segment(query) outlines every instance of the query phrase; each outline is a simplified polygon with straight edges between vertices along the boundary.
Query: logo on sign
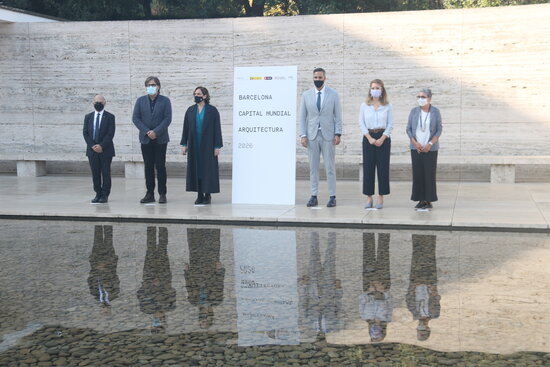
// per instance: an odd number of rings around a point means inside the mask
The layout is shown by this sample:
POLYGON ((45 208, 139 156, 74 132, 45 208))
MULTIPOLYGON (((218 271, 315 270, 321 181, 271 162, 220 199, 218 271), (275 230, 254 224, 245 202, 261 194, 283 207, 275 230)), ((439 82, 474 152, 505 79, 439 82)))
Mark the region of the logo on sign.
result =
POLYGON ((250 77, 250 80, 261 80, 264 78, 260 77, 250 77))
POLYGON ((264 80, 270 80, 274 79, 270 76, 266 76, 265 78, 264 76, 264 80))

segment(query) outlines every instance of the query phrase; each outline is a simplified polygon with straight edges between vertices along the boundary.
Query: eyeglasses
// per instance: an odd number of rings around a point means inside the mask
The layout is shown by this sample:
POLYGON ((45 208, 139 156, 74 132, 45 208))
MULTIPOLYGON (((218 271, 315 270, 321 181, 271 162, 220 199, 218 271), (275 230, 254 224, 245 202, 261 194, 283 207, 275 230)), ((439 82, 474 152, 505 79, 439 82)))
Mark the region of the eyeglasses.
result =
POLYGON ((423 96, 418 96, 415 98, 420 99, 426 99, 429 97, 423 96))

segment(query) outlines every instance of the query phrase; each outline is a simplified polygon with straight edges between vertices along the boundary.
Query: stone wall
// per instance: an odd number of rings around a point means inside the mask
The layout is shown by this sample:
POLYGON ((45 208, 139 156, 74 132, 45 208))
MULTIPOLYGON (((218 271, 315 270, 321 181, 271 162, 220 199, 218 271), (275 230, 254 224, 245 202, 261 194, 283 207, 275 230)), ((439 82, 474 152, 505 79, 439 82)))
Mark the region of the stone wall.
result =
MULTIPOLYGON (((415 93, 419 87, 431 87, 434 93, 433 104, 441 109, 444 122, 441 155, 550 155, 550 32, 550 4, 512 7, 384 13, 224 19, 98 22, 22 23, 0 25, 0 73, 3 83, 0 93, 0 127, 3 133, 0 157, 25 152, 53 155, 64 153, 85 156, 81 131, 84 113, 92 111, 91 98, 99 92, 108 100, 107 109, 117 117, 116 148, 119 154, 140 154, 136 130, 130 119, 135 99, 144 93, 144 79, 149 75, 159 75, 164 93, 174 103, 169 154, 178 155, 184 110, 191 104, 193 88, 200 85, 210 88, 213 104, 219 108, 222 117, 225 155, 230 157, 232 150, 232 113, 233 69, 237 66, 298 65, 298 88, 300 92, 310 87, 312 69, 321 66, 327 70, 328 84, 340 92, 344 113, 343 143, 337 148, 337 162, 340 166, 361 154, 361 135, 357 122, 359 106, 366 96, 370 79, 383 79, 396 114, 391 154, 406 155, 409 142, 404 132, 409 111, 415 104, 415 93)), ((298 157, 307 155, 296 139, 298 157)))

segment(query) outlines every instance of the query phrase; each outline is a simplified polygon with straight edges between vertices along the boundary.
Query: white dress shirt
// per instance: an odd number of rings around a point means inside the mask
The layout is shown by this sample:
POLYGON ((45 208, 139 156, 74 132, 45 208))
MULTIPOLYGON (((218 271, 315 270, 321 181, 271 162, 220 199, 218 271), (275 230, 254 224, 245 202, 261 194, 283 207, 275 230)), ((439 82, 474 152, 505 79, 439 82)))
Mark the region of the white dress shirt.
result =
POLYGON ((391 322, 392 318, 393 308, 391 295, 387 290, 384 294, 384 300, 376 300, 375 297, 368 293, 363 293, 360 297, 360 315, 363 320, 372 320, 376 319, 387 322, 391 322))
POLYGON ((393 109, 391 104, 382 105, 376 110, 373 105, 368 105, 363 102, 360 107, 359 118, 359 125, 363 135, 367 134, 369 130, 384 129, 383 135, 390 137, 393 126, 393 109))
POLYGON ((99 116, 99 122, 97 128, 99 130, 101 125, 102 115, 104 111, 104 109, 99 112, 95 111, 93 123, 94 129, 93 134, 94 132, 93 136, 95 136, 96 131, 95 130, 95 123, 97 119, 98 114, 99 116))

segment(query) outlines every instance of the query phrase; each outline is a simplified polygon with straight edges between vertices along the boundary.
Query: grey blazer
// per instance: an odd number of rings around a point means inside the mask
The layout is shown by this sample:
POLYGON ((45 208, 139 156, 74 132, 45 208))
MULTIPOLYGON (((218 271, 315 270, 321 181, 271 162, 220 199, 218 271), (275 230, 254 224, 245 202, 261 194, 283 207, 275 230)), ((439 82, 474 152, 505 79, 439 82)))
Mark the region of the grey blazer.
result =
POLYGON ((340 101, 338 93, 333 88, 325 87, 325 94, 320 112, 318 111, 316 103, 316 88, 312 88, 306 91, 302 94, 300 114, 300 136, 305 136, 310 140, 316 139, 319 129, 319 125, 323 140, 332 141, 336 134, 342 134, 342 114, 340 101))
POLYGON ((170 125, 172 118, 172 112, 170 98, 160 95, 158 95, 153 113, 151 115, 149 97, 146 95, 138 98, 136 101, 133 112, 132 121, 139 131, 139 140, 141 144, 148 144, 151 140, 147 135, 148 130, 153 130, 157 136, 156 142, 160 144, 165 144, 169 142, 168 126, 170 125))
MULTIPOLYGON (((441 115, 439 109, 432 105, 430 108, 430 140, 435 136, 439 137, 442 132, 442 122, 441 115)), ((410 112, 406 129, 407 134, 410 139, 415 137, 416 130, 418 125, 419 118, 421 111, 421 107, 414 107, 410 112)), ((430 151, 437 151, 439 148, 439 140, 431 147, 430 151)), ((410 149, 413 150, 415 149, 414 145, 411 142, 410 149)))

